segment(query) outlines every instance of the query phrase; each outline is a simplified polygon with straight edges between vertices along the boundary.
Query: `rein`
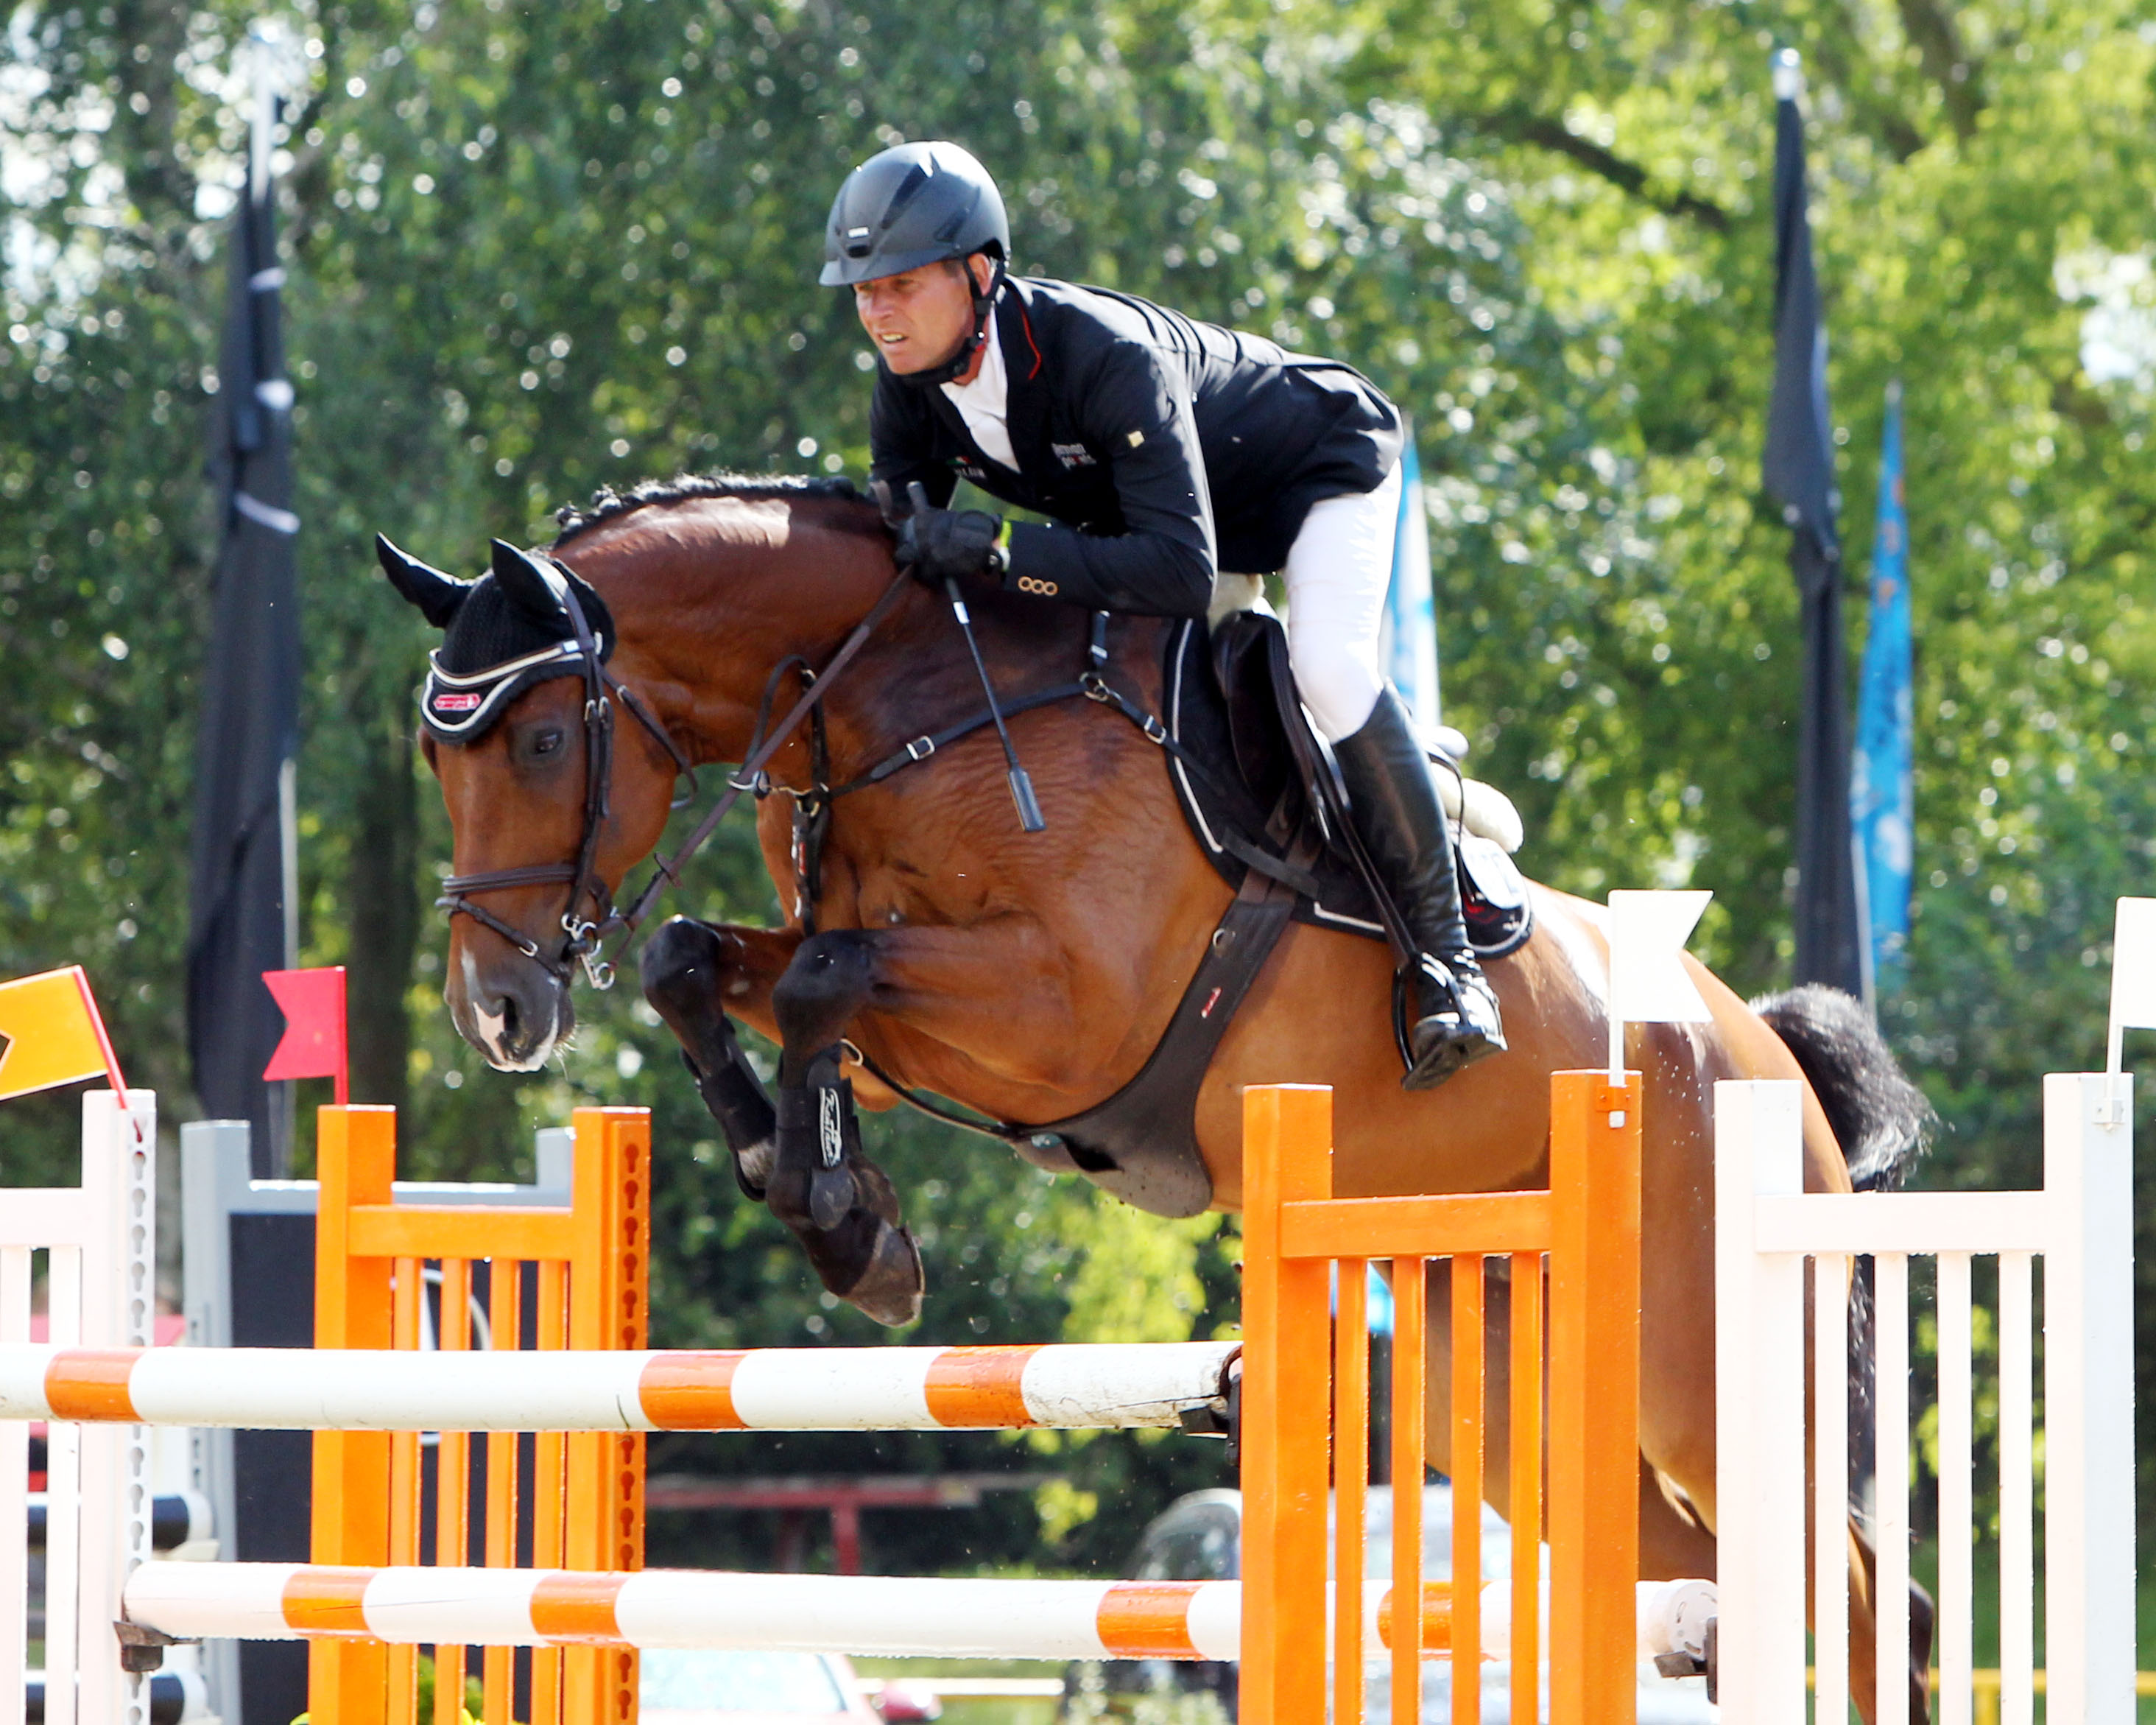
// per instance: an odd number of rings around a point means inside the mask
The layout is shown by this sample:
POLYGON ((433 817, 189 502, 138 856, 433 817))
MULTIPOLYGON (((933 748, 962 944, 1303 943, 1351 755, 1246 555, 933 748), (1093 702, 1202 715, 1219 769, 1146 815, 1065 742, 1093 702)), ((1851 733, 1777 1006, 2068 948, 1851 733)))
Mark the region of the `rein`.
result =
MULTIPOLYGON (((834 785, 824 781, 819 703, 896 605, 912 577, 901 570, 819 672, 793 655, 780 662, 767 677, 746 758, 722 794, 673 854, 654 861, 652 875, 624 911, 593 868, 609 806, 614 696, 666 750, 694 789, 696 767, 644 703, 608 670, 572 584, 563 582, 562 596, 573 632, 578 667, 585 687, 586 773, 583 833, 575 862, 526 866, 449 877, 435 904, 451 915, 465 914, 495 933, 566 985, 580 961, 593 987, 603 991, 613 986, 616 966, 601 955, 604 941, 616 932, 629 937, 744 794, 761 796, 770 787, 765 768, 805 720, 817 720, 812 785, 807 791, 786 791, 795 799, 797 901, 804 928, 813 927, 823 828, 836 799, 879 783, 998 718, 994 708, 958 724, 915 738, 855 779, 834 785), (556 884, 568 886, 568 902, 559 920, 565 940, 557 955, 550 957, 535 940, 475 901, 478 893, 556 884), (802 674, 808 687, 775 726, 765 729, 786 674, 802 674), (578 914, 587 893, 598 914, 587 919, 578 914)), ((1086 668, 1075 680, 1019 698, 1003 708, 1012 715, 1081 696, 1109 708, 1200 776, 1212 776, 1171 737, 1163 723, 1107 682, 1106 612, 1093 616, 1086 668)), ((915 1108, 1004 1138, 1023 1136, 1025 1129, 998 1122, 988 1125, 942 1110, 870 1065, 870 1069, 915 1108)), ((1301 873, 1255 849, 1247 859, 1263 873, 1302 887, 1301 873)))
POLYGON ((625 912, 593 868, 609 806, 613 724, 611 693, 654 736, 694 785, 695 767, 646 705, 603 666, 599 649, 572 584, 565 582, 562 595, 575 638, 586 697, 583 713, 586 751, 583 830, 575 862, 523 867, 449 877, 435 904, 452 915, 465 914, 501 936, 563 983, 570 980, 572 962, 581 961, 592 986, 603 991, 613 986, 615 966, 599 954, 610 935, 632 933, 743 794, 754 790, 766 766, 819 702, 896 604, 911 578, 901 571, 893 580, 793 707, 767 735, 762 734, 778 679, 768 684, 748 758, 690 837, 671 856, 655 861, 652 876, 625 912), (550 884, 567 884, 569 901, 559 921, 566 939, 558 956, 549 958, 533 939, 473 901, 472 894, 550 884), (580 919, 578 909, 588 892, 598 914, 580 919))

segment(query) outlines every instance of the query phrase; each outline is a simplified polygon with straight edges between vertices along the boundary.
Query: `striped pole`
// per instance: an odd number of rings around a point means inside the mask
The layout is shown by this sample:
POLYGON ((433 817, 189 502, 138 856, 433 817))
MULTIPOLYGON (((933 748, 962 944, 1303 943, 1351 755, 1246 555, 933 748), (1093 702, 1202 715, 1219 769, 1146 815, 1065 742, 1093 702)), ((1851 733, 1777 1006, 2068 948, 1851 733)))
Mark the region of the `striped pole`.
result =
POLYGON ((718 1352, 465 1352, 196 1348, 92 1349, 0 1345, 0 1418, 261 1429, 514 1431, 870 1430, 1174 1426, 1182 1410, 1219 1403, 1236 1342, 1168 1344, 778 1349, 718 1352))
MULTIPOLYGON (((128 1620, 179 1639, 367 1638, 398 1644, 550 1646, 564 1645, 814 1651, 885 1656, 1235 1661, 1240 1655, 1240 1583, 863 1577, 655 1570, 617 1573, 422 1567, 393 1568, 153 1561, 131 1575, 124 1595, 128 1620)), ((1710 1583, 1643 1583, 1637 1604, 1645 1655, 1697 1648, 1713 1599, 1710 1583)), ((1484 1657, 1508 1655, 1510 1582, 1496 1581, 1481 1590, 1484 1657)), ((1449 1650, 1452 1615, 1450 1583, 1424 1583, 1423 1647, 1434 1655, 1449 1650)), ((1387 1645, 1394 1614, 1391 1589, 1374 1589, 1368 1610, 1373 1645, 1387 1645)))

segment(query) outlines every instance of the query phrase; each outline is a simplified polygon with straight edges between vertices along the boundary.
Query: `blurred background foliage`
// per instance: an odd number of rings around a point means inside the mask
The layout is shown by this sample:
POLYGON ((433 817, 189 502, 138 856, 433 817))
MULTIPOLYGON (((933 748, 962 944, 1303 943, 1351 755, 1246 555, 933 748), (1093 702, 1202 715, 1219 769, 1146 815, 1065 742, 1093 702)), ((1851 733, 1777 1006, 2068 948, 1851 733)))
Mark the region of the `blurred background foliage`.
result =
MULTIPOLYGON (((1865 574, 1882 394, 1905 384, 1918 660, 1918 905, 1910 964, 1883 1022, 1944 1117, 1933 1182, 2033 1182, 2040 1073, 2097 1057, 2112 897, 2147 888, 2156 828, 2147 762, 2156 658, 2152 576, 2156 28, 2129 0, 1979 6, 1950 0, 1686 0, 1624 7, 1556 0, 579 0, 354 3, 277 10, 305 65, 280 154, 309 663, 301 779, 304 962, 351 966, 356 1097, 403 1107, 407 1169, 436 1178, 528 1175, 529 1129, 588 1098, 656 1110, 655 1330, 673 1345, 871 1339, 850 1310, 829 1310, 781 1231, 743 1202, 657 1021, 624 991, 582 1003, 586 1028, 559 1068, 526 1080, 488 1074, 448 1027, 430 902, 448 835, 410 741, 425 629, 372 572, 375 530, 451 569, 475 568, 489 535, 542 540, 556 505, 649 475, 715 466, 863 474, 870 361, 844 298, 813 285, 826 201, 845 168, 888 141, 955 136, 991 165, 1013 206, 1019 270, 1111 284, 1357 363, 1414 415, 1430 488, 1448 717, 1528 817, 1532 872, 1592 897, 1626 883, 1714 887, 1700 950, 1743 989, 1785 981, 1796 655, 1784 534, 1756 478, 1771 351, 1771 48, 1804 51, 1852 584, 1865 574)), ((0 41, 6 265, 0 306, 0 975, 87 963, 132 1073, 187 1116, 181 978, 194 706, 214 529, 202 466, 244 109, 233 58, 251 6, 23 0, 0 41)), ((1233 1233, 1149 1221, 919 1120, 870 1127, 924 1227, 933 1296, 919 1340, 1211 1334, 1233 1321, 1233 1233)), ((920 1439, 862 1450, 811 1439, 669 1440, 660 1468, 1051 1467, 1061 1486, 962 1516, 872 1519, 878 1553, 928 1540, 946 1564, 1109 1563, 1170 1491, 1223 1478, 1218 1450, 1180 1443, 920 1439)), ((65 1178, 75 1105, 64 1094, 10 1105, 0 1179, 65 1178)), ((683 906, 751 919, 777 912, 744 829, 701 859, 683 906)), ((656 1531, 709 1551, 740 1535, 716 1523, 656 1531)))

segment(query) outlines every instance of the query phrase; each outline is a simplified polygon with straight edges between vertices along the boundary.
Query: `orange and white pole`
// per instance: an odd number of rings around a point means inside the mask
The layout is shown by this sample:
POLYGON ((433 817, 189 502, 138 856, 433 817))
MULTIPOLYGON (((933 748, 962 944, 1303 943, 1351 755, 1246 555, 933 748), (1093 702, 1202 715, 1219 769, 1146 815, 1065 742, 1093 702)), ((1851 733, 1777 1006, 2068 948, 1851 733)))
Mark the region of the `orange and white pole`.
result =
MULTIPOLYGON (((192 1563, 157 1561, 137 1568, 125 1590, 127 1620, 180 1639, 368 1639, 397 1644, 547 1646, 572 1645, 840 1652, 877 1656, 1235 1661, 1240 1654, 1241 1584, 1235 1582, 1047 1580, 867 1577, 654 1570, 619 1573, 414 1567, 377 1569, 261 1563, 192 1563)), ((1697 1647, 1714 1600, 1711 1583, 1642 1583, 1636 1603, 1641 1656, 1697 1647)), ((1508 1656, 1510 1583, 1498 1580, 1480 1590, 1484 1658, 1508 1656)), ((1453 1614, 1449 1583, 1424 1583, 1421 1613, 1425 1653, 1446 1653, 1453 1614)), ((1390 1587, 1372 1588, 1368 1609, 1372 1646, 1387 1645, 1395 1611, 1390 1587)))
POLYGON ((1174 1426, 1182 1411, 1219 1403, 1238 1343, 710 1351, 706 1352, 108 1349, 0 1345, 0 1419, 339 1431, 562 1431, 856 1430, 1174 1426))

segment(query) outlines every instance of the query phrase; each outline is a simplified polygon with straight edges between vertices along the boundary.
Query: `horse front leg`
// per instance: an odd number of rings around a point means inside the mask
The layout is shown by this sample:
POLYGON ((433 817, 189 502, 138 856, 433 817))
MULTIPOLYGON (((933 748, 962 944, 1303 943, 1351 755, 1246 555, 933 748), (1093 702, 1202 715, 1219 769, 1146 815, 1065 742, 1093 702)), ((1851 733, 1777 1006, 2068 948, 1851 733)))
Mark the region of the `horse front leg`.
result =
POLYGON ((675 917, 653 933, 639 955, 640 979, 646 999, 679 1038, 689 1070, 729 1147, 741 1190, 753 1201, 763 1202, 776 1152, 776 1115, 763 1084, 739 1045, 728 1009, 762 1028, 775 1028, 769 1004, 772 988, 793 956, 800 938, 794 933, 734 928, 675 917))
POLYGON ((767 1182, 769 1207, 799 1239, 825 1288, 881 1323, 896 1327, 919 1318, 926 1279, 916 1244, 902 1221, 896 1194, 885 1172, 863 1154, 851 1084, 843 1074, 845 1029, 875 991, 875 936, 862 930, 838 930, 803 939, 770 992, 771 1011, 782 1043, 774 1156, 767 1182))
POLYGON ((1072 1034, 1074 1012, 1040 929, 1029 919, 1010 917, 964 928, 931 925, 832 930, 803 940, 769 995, 782 1048, 777 1156, 768 1188, 771 1207, 801 1239, 826 1287, 885 1324, 907 1323, 918 1315, 924 1285, 918 1254, 887 1177, 860 1153, 851 1084, 842 1077, 845 1037, 859 1014, 873 1012, 884 1035, 897 1030, 956 1056, 956 1065, 1045 1089, 1044 1104, 1056 1118, 1050 1089, 1077 1065, 1090 1072, 1101 1058, 1072 1034))
POLYGON ((886 1176, 861 1154, 851 1084, 843 1078, 844 1040, 859 1014, 874 1012, 884 1033, 897 1029, 959 1054, 960 1061, 1034 1081, 1055 1080, 1076 1058, 1067 990, 1050 984, 1055 971, 1037 924, 1014 917, 962 928, 932 925, 829 930, 803 940, 769 995, 782 1048, 776 1161, 768 1187, 771 1207, 799 1238, 828 1289, 886 1324, 906 1323, 918 1316, 924 1284, 919 1256, 886 1176))

